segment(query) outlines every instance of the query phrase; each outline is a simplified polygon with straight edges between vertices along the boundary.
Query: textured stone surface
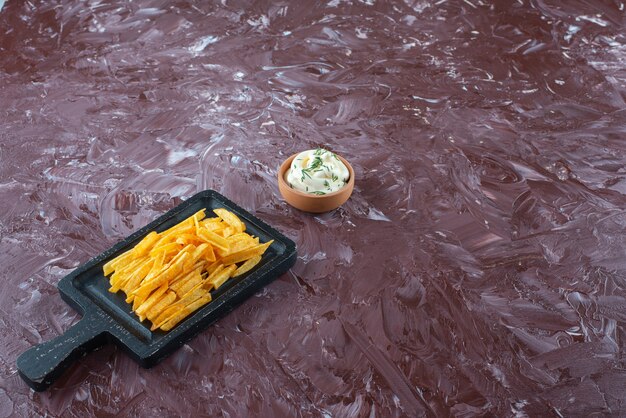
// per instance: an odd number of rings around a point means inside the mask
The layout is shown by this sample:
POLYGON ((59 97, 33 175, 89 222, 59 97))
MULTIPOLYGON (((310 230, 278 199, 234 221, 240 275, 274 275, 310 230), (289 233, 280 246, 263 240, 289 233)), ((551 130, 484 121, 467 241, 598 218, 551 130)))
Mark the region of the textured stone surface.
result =
POLYGON ((617 1, 427 1, 233 2, 135 1, 131 2, 7 0, 0 12, 0 327, 0 416, 185 416, 201 412, 211 416, 545 416, 626 415, 624 359, 626 308, 626 147, 624 3, 617 1), (81 360, 48 393, 32 394, 16 373, 15 358, 30 346, 60 334, 79 318, 59 297, 55 284, 74 268, 191 195, 212 187, 297 241, 300 257, 293 269, 154 369, 142 370, 115 347, 109 346, 81 360), (358 176, 353 196, 341 209, 318 217, 300 213, 281 202, 275 180, 276 169, 287 155, 316 146, 325 146, 350 160, 358 176))

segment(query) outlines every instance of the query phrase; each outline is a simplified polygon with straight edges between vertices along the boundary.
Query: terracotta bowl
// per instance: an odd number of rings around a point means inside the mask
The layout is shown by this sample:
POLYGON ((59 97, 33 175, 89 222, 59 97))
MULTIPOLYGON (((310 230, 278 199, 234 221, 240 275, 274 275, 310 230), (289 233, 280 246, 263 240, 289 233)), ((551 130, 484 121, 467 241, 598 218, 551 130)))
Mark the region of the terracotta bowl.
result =
POLYGON ((354 171, 352 167, 345 159, 340 156, 337 157, 345 164, 349 172, 349 179, 345 186, 334 192, 323 195, 317 195, 299 191, 291 188, 284 178, 285 173, 290 167, 293 160, 298 154, 294 154, 285 160, 280 167, 278 174, 278 182, 279 190, 284 199, 292 206, 305 212, 318 213, 328 212, 337 208, 347 201, 353 191, 355 180, 354 171))

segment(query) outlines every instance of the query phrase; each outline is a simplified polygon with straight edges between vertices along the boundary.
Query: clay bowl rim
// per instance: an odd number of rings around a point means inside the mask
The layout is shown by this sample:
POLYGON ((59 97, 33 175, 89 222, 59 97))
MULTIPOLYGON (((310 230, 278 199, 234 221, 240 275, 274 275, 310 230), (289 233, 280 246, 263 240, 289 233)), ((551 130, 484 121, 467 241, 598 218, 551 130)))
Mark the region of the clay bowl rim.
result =
POLYGON ((318 199, 322 199, 343 193, 345 193, 346 189, 353 188, 355 180, 354 179, 354 172, 353 168, 349 162, 339 154, 334 153, 344 164, 347 168, 350 176, 348 182, 342 187, 336 191, 322 195, 318 195, 311 193, 303 192, 293 188, 291 188, 284 178, 284 174, 290 166, 293 159, 301 152, 298 152, 288 157, 281 165, 278 174, 278 181, 288 190, 294 194, 309 198, 318 199))

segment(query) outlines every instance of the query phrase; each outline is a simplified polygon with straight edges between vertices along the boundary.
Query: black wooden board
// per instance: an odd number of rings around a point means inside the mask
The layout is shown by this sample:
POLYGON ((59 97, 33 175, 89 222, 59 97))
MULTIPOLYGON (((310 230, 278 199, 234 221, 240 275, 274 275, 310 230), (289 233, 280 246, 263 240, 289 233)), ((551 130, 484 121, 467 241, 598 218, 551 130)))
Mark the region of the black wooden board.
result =
POLYGON ((78 358, 107 343, 115 343, 143 367, 151 367, 169 355, 211 324, 226 314, 261 288, 285 272, 295 263, 297 256, 295 243, 265 223, 214 191, 206 190, 195 195, 122 241, 78 268, 59 282, 58 288, 63 299, 82 315, 82 319, 59 337, 30 348, 16 360, 19 373, 29 386, 38 391, 45 390, 78 358), (170 331, 150 331, 148 322, 141 323, 125 299, 124 292, 110 293, 108 278, 103 275, 102 268, 106 262, 132 247, 151 231, 161 232, 189 217, 202 208, 206 208, 207 217, 214 216, 212 209, 225 208, 238 215, 246 225, 246 232, 259 237, 261 242, 274 241, 264 254, 261 261, 254 269, 240 277, 230 279, 216 291, 212 292, 213 300, 181 322, 170 331))

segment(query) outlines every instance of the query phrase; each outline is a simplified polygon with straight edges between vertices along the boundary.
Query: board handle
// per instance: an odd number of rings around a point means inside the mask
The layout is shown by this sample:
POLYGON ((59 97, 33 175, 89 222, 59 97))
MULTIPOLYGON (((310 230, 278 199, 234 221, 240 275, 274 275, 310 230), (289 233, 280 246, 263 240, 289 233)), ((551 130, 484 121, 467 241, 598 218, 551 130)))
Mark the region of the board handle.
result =
POLYGON ((37 345, 29 349, 20 355, 17 360, 17 367, 20 375, 29 386, 36 391, 42 391, 49 387, 74 361, 106 343, 107 336, 97 317, 85 316, 61 335, 51 340, 37 345))

